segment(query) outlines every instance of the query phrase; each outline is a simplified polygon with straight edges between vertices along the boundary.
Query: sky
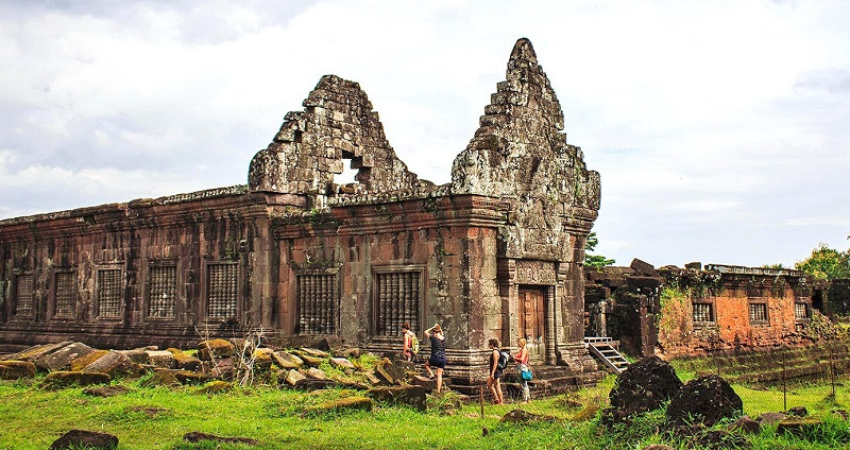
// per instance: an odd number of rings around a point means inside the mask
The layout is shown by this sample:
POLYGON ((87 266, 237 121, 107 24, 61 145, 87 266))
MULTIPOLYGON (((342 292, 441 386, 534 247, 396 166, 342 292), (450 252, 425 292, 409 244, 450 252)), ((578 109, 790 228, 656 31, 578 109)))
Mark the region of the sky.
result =
POLYGON ((413 172, 436 183, 449 183, 452 160, 470 141, 497 82, 502 81, 513 44, 520 37, 529 37, 563 107, 568 143, 582 147, 587 167, 601 173, 602 204, 594 229, 600 241, 596 251, 627 266, 635 257, 657 266, 694 262, 751 266, 780 263, 790 268, 822 243, 843 250, 850 244, 850 1, 792 1, 721 0, 701 1, 462 1, 222 1, 0 0, 0 219, 244 184, 252 156, 271 142, 286 112, 296 110, 324 73, 359 82, 380 115, 390 144, 413 172))

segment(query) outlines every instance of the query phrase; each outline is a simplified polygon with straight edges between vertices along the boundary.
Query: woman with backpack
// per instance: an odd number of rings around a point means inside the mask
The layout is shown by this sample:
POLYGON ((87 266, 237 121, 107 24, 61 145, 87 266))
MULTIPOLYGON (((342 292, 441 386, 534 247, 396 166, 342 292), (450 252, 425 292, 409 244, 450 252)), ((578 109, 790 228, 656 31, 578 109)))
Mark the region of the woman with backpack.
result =
POLYGON ((432 366, 436 372, 436 392, 440 394, 442 386, 442 378, 446 363, 445 347, 446 348, 445 336, 441 327, 438 323, 433 326, 425 331, 425 335, 430 338, 431 355, 424 365, 429 374, 429 378, 434 378, 434 371, 432 371, 432 366))
POLYGON ((488 342, 489 346, 492 351, 490 358, 489 371, 489 375, 487 381, 487 385, 493 397, 493 404, 503 404, 504 402, 500 381, 507 364, 507 359, 503 354, 499 347, 499 341, 492 337, 488 342))
POLYGON ((410 324, 406 322, 402 325, 403 339, 403 355, 407 361, 412 361, 413 357, 419 352, 419 342, 415 334, 411 330, 410 324))

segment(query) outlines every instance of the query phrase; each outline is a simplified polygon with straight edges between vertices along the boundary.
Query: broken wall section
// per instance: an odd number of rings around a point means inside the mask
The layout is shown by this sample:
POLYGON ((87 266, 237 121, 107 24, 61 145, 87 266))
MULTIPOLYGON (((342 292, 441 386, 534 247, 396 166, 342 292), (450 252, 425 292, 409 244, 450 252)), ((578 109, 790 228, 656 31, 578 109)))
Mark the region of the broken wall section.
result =
POLYGON ((303 102, 304 110, 287 113, 280 130, 270 145, 256 154, 250 164, 249 177, 249 189, 255 191, 307 195, 315 200, 309 207, 324 207, 324 197, 341 193, 388 192, 428 186, 430 182, 418 179, 396 155, 386 138, 383 127, 366 94, 357 83, 332 75, 322 76, 316 87, 303 102), (342 174, 347 160, 357 172, 353 186, 341 186, 334 182, 334 175, 342 174))

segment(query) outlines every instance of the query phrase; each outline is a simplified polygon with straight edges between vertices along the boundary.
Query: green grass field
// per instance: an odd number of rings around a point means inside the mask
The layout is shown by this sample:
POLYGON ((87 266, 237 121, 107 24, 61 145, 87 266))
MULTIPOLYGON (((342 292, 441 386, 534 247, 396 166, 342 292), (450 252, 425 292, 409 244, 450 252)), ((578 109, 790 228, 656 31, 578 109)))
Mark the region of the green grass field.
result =
MULTIPOLYGON (((304 407, 354 393, 336 389, 311 393, 260 387, 236 390, 211 396, 193 394, 197 388, 140 388, 136 382, 122 381, 134 392, 109 398, 90 397, 82 393, 82 387, 49 392, 26 383, 0 382, 0 449, 47 449, 56 438, 72 428, 107 432, 119 437, 121 449, 354 449, 394 448, 417 449, 639 449, 651 443, 664 443, 679 448, 692 448, 688 443, 662 436, 663 413, 658 412, 636 421, 630 428, 610 430, 597 426, 596 419, 574 421, 583 408, 566 401, 564 396, 533 401, 529 404, 486 405, 483 418, 478 404, 469 404, 453 415, 443 415, 437 407, 423 414, 408 408, 377 405, 373 412, 357 412, 301 417, 304 407), (218 444, 190 444, 182 441, 182 436, 192 430, 225 436, 254 438, 261 443, 257 446, 218 444), (524 425, 499 423, 499 418, 516 407, 537 414, 553 416, 557 420, 524 425)), ((847 448, 850 437, 850 422, 838 418, 829 411, 847 408, 849 390, 841 385, 835 400, 830 399, 830 385, 796 385, 789 390, 788 406, 807 406, 812 415, 824 418, 824 427, 806 439, 778 436, 769 428, 749 440, 755 449, 814 449, 847 448)), ((783 406, 782 390, 734 386, 744 401, 745 412, 753 417, 764 412, 781 411, 783 406)), ((597 387, 571 394, 569 399, 584 405, 605 403, 614 378, 609 377, 597 387)))

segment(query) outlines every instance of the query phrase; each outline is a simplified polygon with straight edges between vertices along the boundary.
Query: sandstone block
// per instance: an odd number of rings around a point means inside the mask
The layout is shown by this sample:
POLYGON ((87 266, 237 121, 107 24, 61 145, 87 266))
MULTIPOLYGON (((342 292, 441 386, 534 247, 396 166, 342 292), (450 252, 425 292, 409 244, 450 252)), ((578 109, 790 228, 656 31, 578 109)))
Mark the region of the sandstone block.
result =
POLYGON ((147 358, 150 364, 157 367, 168 368, 176 368, 177 364, 175 356, 173 353, 167 350, 159 350, 155 351, 146 351, 147 358))
POLYGON ((116 436, 106 433, 82 430, 70 430, 51 444, 49 450, 68 450, 82 448, 94 450, 112 450, 117 448, 119 440, 116 436))
POLYGON ((105 355, 88 365, 83 370, 83 372, 90 373, 95 372, 106 373, 113 377, 119 375, 128 374, 133 371, 133 364, 127 356, 121 353, 114 351, 110 351, 105 355))
POLYGON ((355 370, 356 368, 348 359, 344 358, 330 358, 329 361, 330 365, 344 370, 345 369, 355 370))
POLYGON ((112 380, 111 376, 105 373, 97 373, 93 372, 89 373, 69 371, 55 371, 46 376, 42 383, 42 388, 49 390, 58 389, 73 386, 85 386, 97 384, 104 384, 108 383, 112 380))
POLYGON ((299 357, 283 351, 280 351, 272 353, 271 357, 275 364, 279 367, 283 369, 298 369, 304 365, 304 361, 299 357))
POLYGON ((34 363, 27 361, 21 361, 8 360, 4 361, 0 361, 0 379, 5 380, 15 380, 23 378, 33 378, 36 374, 36 367, 34 363))
POLYGON ((49 354, 46 354, 34 361, 37 366, 45 370, 68 370, 72 361, 95 351, 93 348, 78 342, 74 342, 57 349, 49 354))
POLYGON ((231 357, 235 355, 235 346, 229 341, 222 339, 211 339, 200 342, 197 347, 198 349, 198 358, 207 361, 220 358, 231 357))

